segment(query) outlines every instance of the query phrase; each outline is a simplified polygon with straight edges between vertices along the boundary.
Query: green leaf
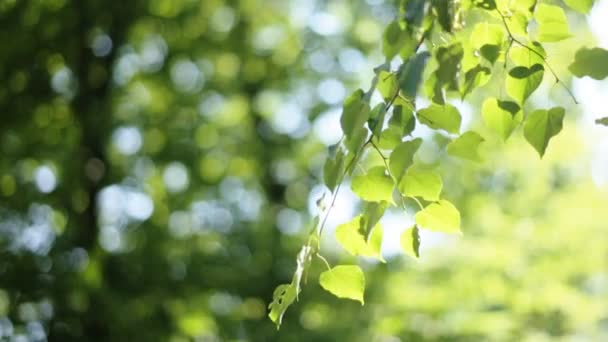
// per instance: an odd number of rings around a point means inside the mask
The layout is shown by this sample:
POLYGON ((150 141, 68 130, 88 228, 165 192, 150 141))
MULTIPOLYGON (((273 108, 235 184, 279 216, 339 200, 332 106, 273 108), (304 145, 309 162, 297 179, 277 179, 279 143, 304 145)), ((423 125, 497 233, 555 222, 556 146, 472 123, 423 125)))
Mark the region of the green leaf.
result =
POLYGON ((605 117, 597 119, 595 121, 596 124, 605 125, 603 126, 608 126, 608 117, 605 117))
POLYGON ((389 176, 385 174, 385 168, 382 166, 378 166, 370 169, 367 174, 359 175, 354 177, 351 184, 351 187, 354 193, 358 195, 362 200, 373 202, 385 201, 393 203, 392 195, 394 186, 394 182, 389 176))
POLYGON ((440 200, 439 202, 430 204, 422 210, 417 212, 415 216, 415 221, 418 226, 433 231, 448 233, 460 233, 460 213, 453 204, 446 200, 440 200))
POLYGON ((500 54, 501 47, 504 42, 504 27, 500 25, 483 22, 475 25, 470 37, 472 46, 477 50, 479 50, 481 55, 493 64, 497 60, 500 54))
POLYGON ((370 107, 363 98, 364 94, 362 90, 360 88, 344 100, 343 111, 340 119, 341 127, 347 138, 351 138, 356 135, 361 135, 361 128, 363 128, 369 116, 370 107))
POLYGON ((370 237, 370 234, 373 230, 376 225, 384 214, 388 206, 388 202, 383 201, 381 202, 365 202, 362 212, 360 225, 359 229, 367 241, 370 237))
POLYGON ((327 159, 324 166, 323 171, 324 182, 327 187, 333 192, 336 187, 339 180, 341 176, 344 172, 345 164, 345 156, 343 151, 340 148, 336 153, 335 157, 327 159))
POLYGON ((415 129, 415 125, 416 121, 413 112, 413 108, 411 104, 400 98, 396 98, 393 104, 393 112, 391 118, 388 123, 389 127, 396 127, 400 133, 400 138, 411 133, 415 129))
POLYGON ((451 33, 452 31, 452 16, 451 12, 452 2, 443 0, 432 0, 431 3, 436 14, 437 20, 444 31, 451 33))
POLYGON ((494 98, 487 98, 482 105, 482 116, 486 125, 492 130, 500 135, 502 139, 506 141, 516 127, 520 124, 523 119, 523 113, 520 109, 520 107, 517 103, 509 101, 501 101, 494 98))
POLYGON ((564 0, 565 3, 571 8, 575 10, 584 14, 588 14, 593 6, 594 0, 564 0))
POLYGON ((345 144, 349 151, 356 152, 362 147, 367 139, 368 134, 368 130, 364 127, 358 127, 352 131, 350 135, 346 135, 345 144))
POLYGON ((605 62, 608 60, 608 51, 601 48, 594 48, 590 49, 586 48, 581 48, 576 53, 574 62, 569 67, 570 72, 577 77, 581 78, 585 76, 588 76, 594 79, 599 80, 605 79, 608 75, 608 63, 605 62))
POLYGON ((458 42, 447 46, 442 46, 437 49, 436 54, 436 59, 438 63, 438 67, 435 73, 438 82, 441 88, 446 88, 449 90, 458 90, 457 76, 460 69, 460 64, 464 54, 462 43, 458 42))
POLYGON ((393 58, 401 49, 406 41, 411 38, 408 33, 405 27, 405 22, 401 23, 398 21, 392 21, 386 28, 383 34, 382 51, 385 57, 389 60, 393 58))
POLYGON ((412 140, 403 142, 398 145, 389 156, 389 167, 391 174, 395 179, 397 183, 401 180, 407 169, 412 165, 413 161, 414 155, 422 144, 422 139, 417 138, 412 140))
POLYGON ((536 6, 534 16, 538 24, 538 40, 544 42, 556 42, 573 36, 569 32, 568 23, 562 7, 541 3, 536 6))
POLYGON ((325 271, 320 274, 320 285, 326 290, 339 298, 344 298, 359 301, 363 306, 364 300, 365 281, 364 274, 360 267, 355 265, 339 265, 329 270, 325 271))
POLYGON ((461 121, 461 116, 457 108, 449 104, 440 105, 432 103, 429 107, 418 111, 418 118, 421 123, 433 129, 443 129, 449 133, 458 134, 460 129, 461 121))
POLYGON ((419 258, 420 257, 419 253, 420 241, 419 231, 418 227, 415 225, 410 228, 405 230, 401 235, 400 240, 400 244, 403 250, 406 254, 411 256, 415 258, 419 258))
POLYGON ((548 110, 537 110, 531 113, 526 119, 524 126, 524 135, 526 139, 538 152, 541 158, 544 154, 548 145, 550 139, 561 131, 565 114, 565 109, 561 107, 555 107, 548 110))
POLYGON ((461 99, 463 99, 471 92, 476 88, 481 86, 485 84, 490 78, 491 70, 478 64, 473 68, 467 71, 466 70, 464 84, 461 88, 461 99))
POLYGON ((373 134, 378 137, 381 134, 386 114, 386 103, 379 103, 371 110, 368 121, 368 125, 373 134))
POLYGON ((378 73, 378 83, 376 87, 386 102, 387 101, 393 98, 399 89, 399 85, 397 82, 397 77, 394 73, 383 70, 378 73))
POLYGON ((400 128, 393 126, 389 126, 388 128, 382 131, 379 138, 375 138, 376 143, 379 148, 384 149, 388 149, 392 150, 396 146, 401 143, 402 139, 402 133, 400 128))
POLYGON ((277 286, 273 293, 273 301, 269 305, 270 311, 268 317, 276 324, 278 329, 281 325, 283 316, 287 309, 295 300, 297 295, 296 288, 293 284, 284 284, 277 286))
POLYGON ((514 65, 520 66, 524 66, 529 68, 536 64, 543 64, 546 57, 546 53, 541 44, 537 42, 534 42, 526 47, 518 46, 512 46, 509 52, 509 57, 514 65))
POLYGON ((459 137, 447 145, 447 153, 452 156, 479 162, 482 160, 479 151, 479 146, 484 140, 479 134, 473 131, 469 131, 464 133, 459 137))
POLYGON ((404 63, 402 63, 399 80, 399 85, 403 95, 410 99, 416 99, 417 91, 420 85, 425 67, 430 56, 429 52, 424 51, 418 53, 413 57, 409 59, 404 63))
POLYGON ((542 81, 544 74, 544 67, 540 64, 535 64, 529 68, 524 66, 519 66, 514 68, 509 72, 509 76, 507 77, 506 86, 507 93, 521 104, 523 104, 528 97, 538 88, 542 81))
POLYGON ((420 197, 426 200, 431 201, 439 200, 439 196, 441 192, 443 185, 441 177, 436 171, 420 169, 416 167, 412 167, 407 170, 405 175, 400 182, 398 186, 399 191, 405 196, 414 197, 420 197))
POLYGON ((358 215, 352 220, 346 223, 339 225, 336 229, 335 235, 338 242, 346 251, 353 255, 378 258, 379 260, 384 261, 381 255, 381 247, 383 235, 383 227, 377 222, 369 235, 368 241, 363 234, 363 230, 368 220, 362 215, 358 215))

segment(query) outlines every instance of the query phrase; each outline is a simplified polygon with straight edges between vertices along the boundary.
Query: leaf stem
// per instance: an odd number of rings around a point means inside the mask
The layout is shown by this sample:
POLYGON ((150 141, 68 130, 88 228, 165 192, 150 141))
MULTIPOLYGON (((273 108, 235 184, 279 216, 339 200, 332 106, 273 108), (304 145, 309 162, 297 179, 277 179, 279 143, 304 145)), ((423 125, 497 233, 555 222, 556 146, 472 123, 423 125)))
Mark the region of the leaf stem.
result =
POLYGON ((328 269, 329 270, 331 270, 331 267, 329 263, 321 254, 317 253, 315 253, 316 256, 322 260, 328 269))
MULTIPOLYGON (((559 78, 557 74, 552 67, 548 62, 546 57, 536 50, 514 37, 507 23, 506 18, 500 9, 496 8, 497 12, 501 18, 508 35, 511 42, 510 44, 513 42, 525 48, 536 55, 541 58, 543 62, 547 67, 554 77, 557 83, 561 85, 567 92, 574 102, 575 104, 579 104, 579 103, 573 93, 565 83, 559 78)), ((505 64, 506 66, 506 59, 505 64)))

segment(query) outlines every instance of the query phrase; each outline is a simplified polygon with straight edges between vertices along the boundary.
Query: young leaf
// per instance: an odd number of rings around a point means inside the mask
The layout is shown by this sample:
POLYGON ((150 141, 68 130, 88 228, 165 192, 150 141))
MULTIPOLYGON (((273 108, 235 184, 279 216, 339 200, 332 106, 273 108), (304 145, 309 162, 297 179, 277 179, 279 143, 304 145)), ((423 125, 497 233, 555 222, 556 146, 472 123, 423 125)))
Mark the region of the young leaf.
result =
POLYGON ((544 42, 556 42, 571 37, 569 32, 568 23, 564 12, 562 8, 558 6, 543 4, 545 3, 541 3, 536 6, 534 17, 538 23, 539 29, 538 40, 544 42))
POLYGON ((594 1, 595 0, 564 0, 565 3, 571 8, 575 10, 584 14, 588 14, 593 5, 594 1))
POLYGON ((283 316, 288 307, 295 301, 297 295, 296 288, 293 284, 283 284, 278 286, 273 293, 273 301, 269 305, 270 311, 268 315, 271 320, 275 323, 278 329, 281 325, 283 316))
POLYGON ((447 200, 439 200, 441 201, 429 205, 422 210, 416 213, 415 217, 415 221, 418 226, 433 231, 448 233, 460 233, 460 214, 456 207, 447 200))
POLYGON ((500 25, 483 22, 476 24, 471 34, 471 44, 475 49, 480 51, 480 53, 484 58, 493 63, 497 60, 500 53, 500 48, 504 42, 504 28, 500 25))
POLYGON ((355 256, 361 256, 378 258, 379 260, 384 261, 381 255, 381 247, 383 235, 383 230, 381 224, 376 224, 369 235, 369 240, 362 234, 364 221, 363 216, 359 215, 349 222, 339 225, 336 229, 335 235, 338 242, 346 251, 355 256))
POLYGON ((576 53, 574 62, 569 67, 570 72, 577 77, 581 78, 585 76, 588 76, 594 79, 599 80, 605 79, 608 75, 608 63, 605 62, 608 60, 608 51, 601 48, 594 48, 590 49, 586 48, 581 48, 576 53))
POLYGON ((537 42, 534 42, 526 47, 518 46, 512 46, 509 52, 509 57, 514 65, 520 66, 524 66, 529 68, 536 64, 543 64, 546 57, 546 53, 541 44, 537 42))
POLYGON ((420 257, 419 253, 420 241, 419 231, 418 227, 415 225, 410 228, 405 230, 401 235, 400 240, 400 244, 404 252, 409 255, 415 258, 419 258, 420 257))
POLYGON ((390 155, 389 160, 389 167, 391 174, 395 179, 397 183, 400 181, 406 171, 412 164, 414 155, 417 151, 422 143, 422 139, 417 138, 412 140, 403 142, 398 145, 393 151, 390 155))
POLYGON ((438 201, 443 185, 441 177, 436 171, 419 169, 421 168, 412 167, 408 169, 405 175, 400 182, 398 186, 399 191, 405 196, 414 197, 420 197, 429 201, 438 201))
POLYGON ((479 134, 473 131, 467 131, 459 137, 447 145, 447 153, 452 156, 479 162, 481 161, 481 157, 479 154, 479 146, 484 140, 479 134))
POLYGON ((509 72, 509 76, 507 77, 506 86, 507 93, 521 104, 523 104, 528 97, 538 88, 542 81, 544 74, 544 67, 540 64, 535 64, 529 68, 524 66, 519 66, 514 68, 509 72))
POLYGON ((461 99, 463 99, 471 92, 476 88, 481 86, 485 84, 490 78, 491 70, 478 64, 473 68, 467 71, 466 72, 463 86, 461 88, 461 99))
POLYGON ((482 116, 485 123, 488 127, 497 133, 506 141, 513 131, 523 119, 523 113, 520 109, 520 107, 517 103, 509 101, 501 101, 494 98, 487 98, 482 105, 482 116))
POLYGON ((378 75, 378 82, 376 87, 385 100, 387 101, 393 98, 398 90, 399 87, 395 73, 391 73, 387 71, 381 70, 378 75))
POLYGON ((360 89, 359 89, 345 99, 343 106, 343 111, 340 119, 341 127, 345 135, 349 138, 353 137, 355 135, 360 135, 360 129, 364 127, 364 125, 368 119, 370 109, 368 104, 363 98, 364 92, 360 89))
POLYGON ((319 281, 321 286, 326 290, 339 298, 344 298, 359 301, 363 306, 364 300, 365 281, 364 274, 360 267, 355 265, 340 265, 321 273, 319 281))
POLYGON ((527 118, 524 125, 524 135, 527 141, 536 149, 542 159, 548 145, 550 139, 561 131, 564 117, 565 115, 565 109, 561 107, 555 107, 548 110, 537 110, 531 113, 527 118))
POLYGON ((432 103, 428 108, 419 110, 417 114, 420 122, 433 129, 443 129, 449 133, 458 134, 460 129, 461 121, 461 116, 457 108, 449 104, 440 105, 432 103))
POLYGON ((385 168, 382 166, 378 166, 370 169, 367 174, 359 175, 354 177, 351 184, 351 187, 354 193, 358 195, 361 199, 372 202, 386 201, 392 203, 393 203, 392 194, 394 187, 394 183, 390 176, 385 174, 385 168))

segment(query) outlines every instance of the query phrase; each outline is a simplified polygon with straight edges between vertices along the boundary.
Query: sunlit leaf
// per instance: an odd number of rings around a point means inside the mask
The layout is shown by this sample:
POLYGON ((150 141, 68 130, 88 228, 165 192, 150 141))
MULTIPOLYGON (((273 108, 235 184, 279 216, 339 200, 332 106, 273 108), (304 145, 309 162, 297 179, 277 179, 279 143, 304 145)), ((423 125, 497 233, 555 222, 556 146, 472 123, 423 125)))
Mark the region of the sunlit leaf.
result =
POLYGON ((358 195, 361 199, 372 202, 385 201, 392 203, 392 194, 394 187, 394 183, 391 177, 385 174, 385 168, 382 166, 372 167, 366 174, 355 176, 352 180, 351 187, 354 193, 358 195))
POLYGON ((457 208, 447 200, 440 200, 439 202, 433 203, 416 213, 415 218, 416 224, 420 227, 428 230, 447 233, 460 233, 460 214, 457 208))
POLYGON ((410 228, 405 230, 400 237, 400 244, 403 250, 406 254, 415 258, 419 258, 420 256, 419 251, 420 243, 419 228, 415 225, 410 228))
POLYGON ((503 140, 507 140, 515 128, 520 124, 523 119, 523 113, 520 109, 520 107, 517 103, 509 101, 501 101, 494 98, 487 98, 482 105, 482 116, 484 121, 487 126, 501 136, 503 140))
POLYGON ((452 156, 470 160, 478 162, 481 161, 481 157, 479 153, 479 146, 484 140, 479 134, 473 131, 467 131, 459 137, 447 145, 447 153, 452 156))
POLYGON ((588 76, 594 79, 599 80, 605 79, 608 75, 608 63, 606 62, 608 59, 608 51, 601 48, 581 48, 576 53, 574 62, 569 67, 570 72, 577 77, 582 78, 580 77, 588 76))
POLYGON ((403 95, 410 99, 415 99, 422 79, 422 75, 430 55, 428 51, 423 51, 417 53, 414 57, 410 58, 402 65, 402 69, 400 73, 399 85, 403 95))
POLYGON ((385 103, 378 103, 370 112, 368 123, 369 127, 373 134, 377 137, 381 135, 386 114, 386 107, 385 103))
POLYGON ((389 160, 389 167, 391 174, 395 179, 396 182, 399 182, 405 173, 408 168, 412 165, 413 161, 414 155, 417 151, 422 143, 422 139, 417 138, 412 140, 403 142, 398 145, 393 151, 390 155, 389 160))
POLYGON ((417 114, 420 122, 433 129, 443 129, 449 133, 458 134, 460 129, 461 121, 461 116, 457 108, 449 104, 440 105, 438 104, 431 104, 429 107, 419 110, 417 114))
POLYGON ((593 7, 594 1, 595 0, 564 0, 565 3, 571 8, 579 12, 586 14, 588 14, 592 7, 593 7))
POLYGON ((355 265, 339 265, 329 270, 322 272, 319 279, 320 284, 323 288, 339 298, 344 298, 359 301, 363 306, 364 302, 365 279, 364 274, 360 267, 355 265))
POLYGON ((507 77, 506 86, 507 93, 521 104, 523 104, 528 97, 538 88, 542 81, 544 74, 544 67, 540 64, 535 64, 529 68, 524 66, 519 66, 514 68, 509 72, 509 76, 507 77))
POLYGON ((540 3, 536 7, 534 16, 538 24, 538 40, 544 42, 556 42, 571 37, 569 32, 568 23, 562 7, 540 3))
POLYGON ((398 186, 399 191, 405 196, 414 197, 420 197, 429 201, 434 201, 438 200, 443 186, 443 183, 440 175, 436 171, 430 170, 426 170, 416 167, 412 167, 407 170, 405 175, 401 180, 398 186))
POLYGON ((497 60, 500 53, 501 47, 504 43, 504 27, 497 24, 490 24, 486 22, 482 22, 475 25, 470 37, 472 46, 476 49, 480 51, 481 55, 493 64, 497 60))
POLYGON ((561 131, 565 114, 565 109, 561 107, 555 107, 548 110, 537 110, 531 113, 526 119, 524 125, 524 135, 526 139, 538 152, 541 158, 544 154, 551 138, 556 135, 561 131))
POLYGON ((469 70, 465 73, 465 79, 464 84, 461 88, 461 98, 463 99, 471 92, 475 89, 479 87, 484 85, 490 78, 491 69, 478 65, 473 68, 469 70))
POLYGON ((390 203, 382 201, 383 202, 365 202, 362 212, 360 225, 359 229, 364 236, 367 241, 370 237, 370 233, 374 230, 373 229, 382 217, 390 203))
POLYGON ((381 254, 381 248, 383 233, 383 227, 378 223, 375 224, 369 235, 369 239, 367 240, 363 232, 367 220, 363 215, 359 215, 352 220, 337 227, 335 235, 338 242, 343 248, 351 254, 357 256, 373 257, 383 261, 381 254))

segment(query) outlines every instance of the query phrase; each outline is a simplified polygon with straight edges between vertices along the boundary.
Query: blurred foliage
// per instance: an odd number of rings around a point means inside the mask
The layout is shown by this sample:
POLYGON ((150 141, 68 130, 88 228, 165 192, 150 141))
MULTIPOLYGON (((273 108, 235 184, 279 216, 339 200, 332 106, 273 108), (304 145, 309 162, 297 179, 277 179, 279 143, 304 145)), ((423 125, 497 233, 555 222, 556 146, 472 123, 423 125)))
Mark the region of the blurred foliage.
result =
MULTIPOLYGON (((314 213, 326 148, 340 139, 338 117, 346 91, 370 83, 373 67, 382 61, 379 44, 383 28, 394 18, 395 4, 378 1, 307 1, 133 0, 129 1, 67 0, 0 0, 0 220, 0 339, 12 341, 369 341, 426 340, 604 340, 608 334, 608 245, 606 229, 608 194, 589 181, 589 148, 570 120, 541 163, 519 135, 505 146, 492 141, 492 156, 481 166, 458 163, 442 155, 445 190, 462 211, 464 236, 455 240, 437 237, 436 247, 421 245, 421 262, 395 257, 380 265, 366 260, 366 305, 336 299, 311 280, 279 330, 267 318, 267 305, 277 284, 289 281, 296 266, 294 259, 309 229, 309 214, 314 213)), ((422 147, 422 157, 438 163, 435 146, 443 143, 439 134, 434 143, 422 147)), ((310 277, 316 279, 326 266, 314 259, 310 277)), ((331 259, 355 261, 336 250, 331 259)), ((478 103, 486 94, 478 91, 471 103, 478 103)))

